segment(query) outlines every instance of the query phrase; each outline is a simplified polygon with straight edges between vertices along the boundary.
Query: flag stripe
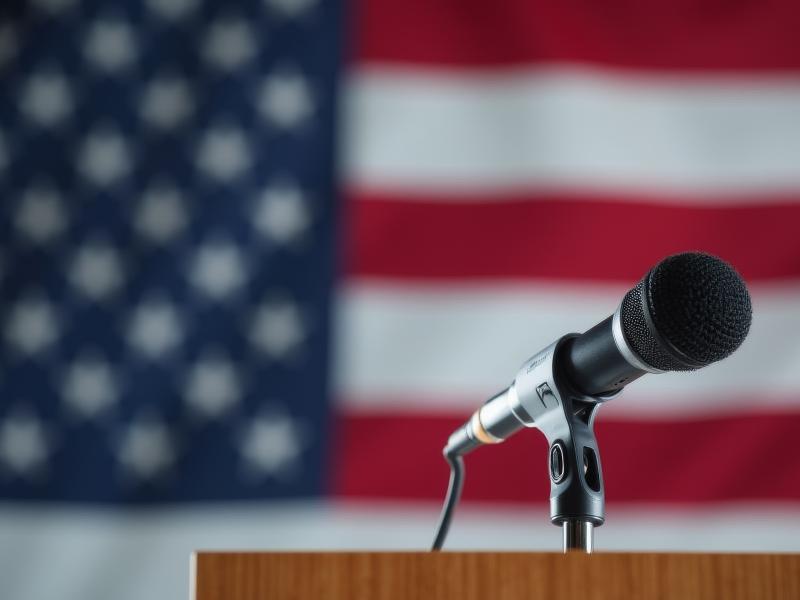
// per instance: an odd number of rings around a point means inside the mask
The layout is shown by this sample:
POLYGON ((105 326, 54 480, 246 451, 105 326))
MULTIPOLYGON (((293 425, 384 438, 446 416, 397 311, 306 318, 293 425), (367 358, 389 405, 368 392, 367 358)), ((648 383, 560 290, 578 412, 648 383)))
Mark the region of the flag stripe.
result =
POLYGON ((795 41, 800 22, 800 7, 790 0, 753 1, 700 7, 694 4, 677 5, 666 1, 638 5, 624 2, 605 3, 600 8, 589 0, 553 3, 542 0, 508 0, 500 5, 468 0, 449 2, 362 0, 356 7, 357 35, 354 54, 357 62, 412 63, 417 66, 446 65, 450 68, 496 66, 547 61, 577 61, 656 70, 775 70, 800 68, 800 51, 795 41))
POLYGON ((730 261, 749 281, 800 277, 800 236, 796 235, 800 217, 800 197, 772 199, 753 196, 750 204, 702 204, 702 200, 672 204, 658 203, 658 199, 585 195, 571 196, 527 194, 514 197, 485 195, 473 201, 459 201, 461 197, 427 195, 395 196, 355 191, 349 205, 346 268, 349 277, 378 277, 396 279, 528 279, 537 278, 597 281, 636 281, 663 256, 691 249, 714 253, 730 261))
POLYGON ((347 87, 345 135, 349 138, 344 160, 345 178, 349 185, 387 191, 403 190, 475 194, 540 186, 575 189, 622 188, 639 192, 724 193, 732 196, 800 189, 800 83, 796 76, 753 81, 745 78, 627 76, 600 70, 553 68, 459 75, 448 71, 432 72, 380 68, 357 70, 347 87))
MULTIPOLYGON (((693 503, 778 500, 800 503, 800 454, 782 446, 780 440, 792 440, 800 424, 800 412, 771 413, 686 421, 617 421, 604 418, 602 408, 595 427, 600 448, 608 505, 626 502, 661 503, 693 503)), ((334 493, 342 497, 377 498, 441 499, 446 486, 448 473, 444 460, 435 460, 449 434, 464 421, 464 415, 435 417, 424 412, 414 415, 363 415, 348 412, 341 417, 335 441, 344 459, 335 466, 333 485, 334 493)), ((468 456, 464 500, 531 502, 546 502, 549 496, 546 441, 538 431, 523 432, 501 444, 480 450, 468 456)))
MULTIPOLYGON (((446 406, 466 412, 490 394, 511 382, 519 366, 532 354, 566 333, 584 331, 613 312, 630 284, 599 285, 496 285, 492 286, 395 284, 384 282, 353 282, 339 289, 335 343, 333 353, 336 392, 342 402, 383 411, 447 410, 446 406)), ((742 410, 735 398, 757 397, 780 406, 800 400, 800 288, 797 284, 783 288, 760 286, 753 289, 754 321, 748 338, 732 358, 695 372, 643 377, 609 406, 629 403, 625 412, 656 418, 660 412, 691 414, 706 411, 742 410), (634 400, 652 396, 665 400, 659 404, 634 400)))

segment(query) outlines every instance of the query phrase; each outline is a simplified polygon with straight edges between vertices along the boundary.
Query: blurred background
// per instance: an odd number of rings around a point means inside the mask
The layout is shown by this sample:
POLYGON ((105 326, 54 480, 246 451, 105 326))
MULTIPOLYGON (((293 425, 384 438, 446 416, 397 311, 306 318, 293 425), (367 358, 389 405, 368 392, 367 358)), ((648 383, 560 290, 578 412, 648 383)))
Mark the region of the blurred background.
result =
MULTIPOLYGON (((507 386, 525 359, 566 332, 585 330, 613 312, 623 295, 658 259, 686 249, 715 253, 733 264, 749 283, 755 307, 751 336, 732 358, 693 374, 647 376, 600 410, 596 427, 606 481, 607 522, 595 535, 599 550, 800 551, 800 459, 794 445, 800 420, 800 9, 792 0, 629 2, 622 0, 393 1, 255 0, 3 0, 0 13, 0 574, 3 598, 167 598, 188 593, 189 552, 195 549, 428 548, 449 474, 439 452, 449 432, 488 396, 507 386)), ((467 458, 467 485, 447 547, 559 550, 561 533, 548 523, 546 441, 534 430, 467 458)))

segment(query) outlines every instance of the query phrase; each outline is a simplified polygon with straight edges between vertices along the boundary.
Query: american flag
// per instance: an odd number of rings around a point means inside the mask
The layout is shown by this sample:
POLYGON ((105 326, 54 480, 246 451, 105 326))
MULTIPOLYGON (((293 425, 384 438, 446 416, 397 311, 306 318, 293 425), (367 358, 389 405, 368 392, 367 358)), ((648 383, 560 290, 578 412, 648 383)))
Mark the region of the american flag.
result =
MULTIPOLYGON (((427 548, 448 478, 440 451, 449 432, 485 399, 507 385, 522 361, 566 332, 585 330, 613 312, 623 295, 657 260, 677 251, 698 250, 720 255, 744 274, 753 295, 754 321, 748 341, 730 359, 698 372, 647 376, 601 409, 596 426, 605 476, 608 521, 597 533, 598 549, 800 551, 800 461, 791 444, 800 425, 800 43, 800 9, 788 0, 727 2, 455 1, 193 0, 4 2, 0 14, 0 587, 6 599, 174 597, 186 589, 189 551, 200 548, 427 548)), ((560 533, 548 523, 546 449, 543 437, 532 431, 467 458, 467 484, 448 547, 558 550, 560 533)))

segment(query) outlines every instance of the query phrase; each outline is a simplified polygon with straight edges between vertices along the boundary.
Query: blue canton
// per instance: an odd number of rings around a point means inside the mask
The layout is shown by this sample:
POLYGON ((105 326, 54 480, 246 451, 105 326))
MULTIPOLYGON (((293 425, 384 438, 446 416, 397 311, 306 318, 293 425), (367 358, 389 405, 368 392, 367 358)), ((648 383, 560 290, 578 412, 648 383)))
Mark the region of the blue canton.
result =
POLYGON ((134 504, 312 496, 324 493, 327 456, 329 311, 335 264, 334 116, 340 53, 341 6, 319 0, 154 0, 122 2, 40 0, 3 7, 0 22, 0 449, 0 499, 134 504))

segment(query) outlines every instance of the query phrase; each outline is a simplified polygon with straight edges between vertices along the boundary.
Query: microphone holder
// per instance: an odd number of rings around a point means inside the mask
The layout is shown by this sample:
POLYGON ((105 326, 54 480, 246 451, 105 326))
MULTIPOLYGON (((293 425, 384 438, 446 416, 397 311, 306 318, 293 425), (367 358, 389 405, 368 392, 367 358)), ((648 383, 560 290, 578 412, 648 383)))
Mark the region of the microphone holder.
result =
POLYGON ((528 427, 535 427, 544 434, 548 442, 548 470, 551 484, 550 499, 550 512, 551 522, 562 527, 564 552, 573 551, 593 552, 593 528, 604 523, 604 491, 599 449, 593 430, 593 424, 600 404, 619 393, 607 396, 586 396, 569 386, 559 372, 557 359, 561 345, 576 334, 571 334, 561 338, 543 350, 523 365, 515 380, 515 384, 507 390, 509 406, 516 417, 528 427))

